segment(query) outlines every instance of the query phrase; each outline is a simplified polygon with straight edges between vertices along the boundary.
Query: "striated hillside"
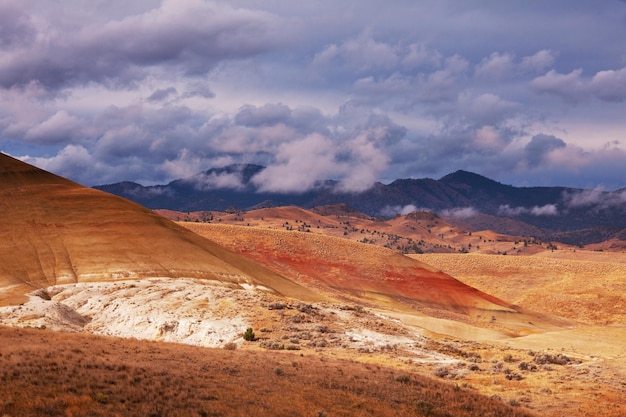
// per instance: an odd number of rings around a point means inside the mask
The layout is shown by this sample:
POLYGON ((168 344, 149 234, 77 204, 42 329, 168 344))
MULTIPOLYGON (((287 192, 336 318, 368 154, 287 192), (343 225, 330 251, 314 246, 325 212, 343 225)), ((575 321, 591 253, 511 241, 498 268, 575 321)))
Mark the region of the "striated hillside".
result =
POLYGON ((313 299, 320 297, 288 280, 221 247, 130 201, 74 183, 0 153, 0 228, 2 235, 0 242, 0 288, 4 289, 0 300, 10 301, 14 297, 37 288, 56 284, 149 277, 192 277, 268 287, 279 293, 313 299))

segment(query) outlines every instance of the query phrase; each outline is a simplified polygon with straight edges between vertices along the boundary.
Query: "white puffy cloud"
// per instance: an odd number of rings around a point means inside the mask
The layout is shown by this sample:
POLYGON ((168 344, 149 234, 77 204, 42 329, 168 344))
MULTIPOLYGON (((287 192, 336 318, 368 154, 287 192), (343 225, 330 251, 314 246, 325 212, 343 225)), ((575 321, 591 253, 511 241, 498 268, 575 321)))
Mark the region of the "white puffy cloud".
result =
POLYGON ((50 158, 23 156, 18 158, 23 161, 68 178, 81 178, 80 171, 89 170, 95 174, 101 174, 103 179, 107 178, 108 171, 110 168, 100 163, 89 153, 87 149, 79 145, 67 145, 56 155, 50 158))
POLYGON ((475 73, 477 77, 486 78, 492 80, 497 80, 512 76, 514 65, 514 56, 508 53, 501 53, 494 52, 489 57, 485 58, 476 66, 475 73))
POLYGON ((567 207, 569 208, 594 207, 598 210, 613 208, 622 207, 626 204, 626 189, 610 193, 600 186, 596 188, 576 191, 568 192, 564 194, 563 198, 567 207))
POLYGON ((210 173, 211 174, 204 173, 196 175, 190 179, 196 188, 200 190, 229 189, 242 189, 244 185, 240 174, 234 173, 226 173, 222 174, 210 173))
POLYGON ((560 74, 553 69, 544 75, 536 78, 530 84, 532 89, 539 93, 553 94, 566 100, 577 101, 593 98, 609 102, 624 102, 626 99, 626 67, 616 70, 607 70, 599 71, 590 79, 583 78, 583 73, 582 69, 576 69, 567 74, 560 74))
POLYGON ((44 144, 52 144, 72 142, 81 137, 84 132, 83 126, 84 122, 77 117, 69 114, 66 110, 60 110, 56 113, 40 123, 30 128, 25 132, 24 137, 26 141, 44 144))
POLYGON ((380 214, 384 217, 390 218, 394 217, 398 215, 407 215, 416 211, 420 210, 415 204, 409 204, 404 206, 387 206, 382 209, 380 214))
POLYGON ((523 207, 519 206, 517 207, 511 207, 507 204, 508 205, 501 205, 498 210, 498 214, 502 216, 516 217, 522 215, 545 216, 555 216, 559 214, 557 206, 553 204, 548 204, 543 206, 523 207))
POLYGON ((474 217, 480 214, 479 211, 472 207, 461 207, 457 208, 448 210, 444 210, 439 213, 443 218, 465 219, 469 218, 474 217))
POLYGON ((626 67, 619 70, 606 70, 597 72, 592 78, 589 84, 590 93, 594 96, 602 100, 614 102, 623 102, 626 98, 626 67))
POLYGON ((547 73, 532 80, 530 85, 532 89, 539 93, 544 93, 557 95, 566 100, 575 101, 581 99, 584 94, 585 87, 581 79, 582 69, 576 69, 567 74, 560 74, 555 70, 551 70, 547 73))
POLYGON ((275 162, 253 178, 253 182, 259 187, 260 191, 281 192, 304 192, 319 185, 321 181, 342 173, 343 167, 336 161, 334 145, 330 139, 318 134, 313 134, 299 140, 282 144, 278 147, 275 162))
POLYGON ((547 49, 543 49, 530 56, 526 56, 522 58, 521 66, 523 70, 530 71, 541 71, 546 69, 554 65, 556 59, 551 51, 547 49))

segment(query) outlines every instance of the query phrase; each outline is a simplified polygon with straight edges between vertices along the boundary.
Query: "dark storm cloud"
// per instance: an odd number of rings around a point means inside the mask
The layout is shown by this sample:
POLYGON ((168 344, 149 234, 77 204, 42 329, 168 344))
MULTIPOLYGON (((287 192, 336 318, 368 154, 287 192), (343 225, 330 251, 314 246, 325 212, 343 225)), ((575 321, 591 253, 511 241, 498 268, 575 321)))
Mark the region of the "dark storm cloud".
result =
POLYGON ((565 148, 566 144, 563 140, 551 135, 540 134, 532 137, 531 141, 524 147, 525 159, 530 167, 535 167, 545 161, 546 155, 552 151, 558 149, 565 148))
POLYGON ((167 87, 169 88, 159 89, 155 91, 148 97, 147 98, 148 101, 156 102, 161 101, 173 96, 177 95, 177 90, 173 87, 167 87))
POLYGON ((36 31, 30 20, 29 15, 16 4, 6 3, 0 3, 0 46, 3 50, 30 43, 36 35, 36 31))
MULTIPOLYGON (((403 177, 442 176, 459 168, 472 171, 518 185, 562 185, 624 187, 626 157, 622 142, 626 109, 626 43, 616 41, 626 38, 624 1, 592 2, 576 0, 492 2, 484 0, 320 2, 172 0, 100 1, 0 0, 0 144, 3 150, 89 185, 129 179, 145 183, 164 182, 234 163, 257 163, 270 167, 255 181, 266 190, 306 190, 325 178, 339 179, 347 190, 363 190, 375 182, 403 177)), ((236 184, 236 178, 204 178, 203 187, 236 184)))
MULTIPOLYGON (((273 49, 280 41, 271 15, 261 11, 236 10, 220 4, 189 0, 180 2, 165 0, 159 7, 138 15, 134 15, 104 23, 75 27, 62 21, 45 21, 29 39, 17 45, 10 43, 4 47, 5 58, 0 65, 0 85, 7 87, 26 84, 36 81, 51 89, 91 82, 105 83, 116 87, 127 86, 142 79, 157 66, 189 75, 205 74, 222 60, 250 57, 273 49)), ((3 39, 10 41, 28 28, 23 25, 4 29, 3 39)))
POLYGON ((259 107, 252 105, 244 105, 235 116, 235 122, 243 126, 252 127, 256 127, 266 125, 272 125, 285 122, 291 117, 291 110, 288 106, 281 104, 273 104, 269 103, 259 107))

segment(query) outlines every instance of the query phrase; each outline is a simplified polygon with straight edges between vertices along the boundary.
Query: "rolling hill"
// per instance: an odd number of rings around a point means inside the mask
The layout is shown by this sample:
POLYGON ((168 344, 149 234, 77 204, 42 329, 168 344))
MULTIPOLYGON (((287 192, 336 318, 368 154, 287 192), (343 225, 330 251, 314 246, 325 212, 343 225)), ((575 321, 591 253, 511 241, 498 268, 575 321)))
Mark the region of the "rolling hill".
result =
POLYGON ((520 335, 561 328, 572 323, 555 317, 533 313, 477 290, 436 269, 383 247, 364 244, 321 234, 297 232, 250 227, 200 223, 182 223, 199 235, 210 236, 219 243, 271 269, 278 271, 307 287, 314 288, 323 293, 331 294, 333 298, 369 306, 452 320, 475 326, 494 329, 509 335, 520 335))
POLYGON ((261 285, 282 294, 312 299, 321 299, 318 295, 297 285, 281 276, 227 250, 130 201, 74 183, 0 153, 0 226, 2 233, 0 244, 0 287, 4 289, 2 297, 8 303, 12 298, 41 287, 58 284, 154 277, 186 277, 208 279, 237 284, 261 285))

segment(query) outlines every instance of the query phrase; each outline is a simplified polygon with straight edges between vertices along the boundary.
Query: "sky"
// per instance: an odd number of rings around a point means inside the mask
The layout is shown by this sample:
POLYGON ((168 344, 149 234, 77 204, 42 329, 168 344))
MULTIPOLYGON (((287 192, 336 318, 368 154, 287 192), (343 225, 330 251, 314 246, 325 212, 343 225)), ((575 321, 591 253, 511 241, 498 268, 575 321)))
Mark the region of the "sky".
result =
MULTIPOLYGON (((613 191, 626 185, 626 0, 508 0, 504 3, 487 0, 343 0, 304 2, 285 0, 132 0, 0 0, 0 151, 88 186, 128 180, 147 185, 160 184, 231 164, 253 163, 269 167, 252 180, 264 191, 304 192, 325 179, 339 180, 342 191, 364 191, 377 181, 388 183, 398 178, 439 178, 460 168, 515 186, 564 186, 613 191)), ((204 187, 237 187, 237 177, 205 178, 204 187)))

